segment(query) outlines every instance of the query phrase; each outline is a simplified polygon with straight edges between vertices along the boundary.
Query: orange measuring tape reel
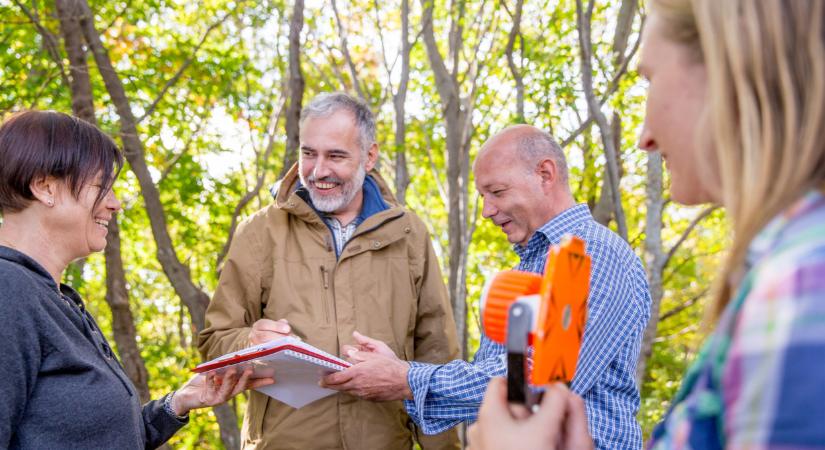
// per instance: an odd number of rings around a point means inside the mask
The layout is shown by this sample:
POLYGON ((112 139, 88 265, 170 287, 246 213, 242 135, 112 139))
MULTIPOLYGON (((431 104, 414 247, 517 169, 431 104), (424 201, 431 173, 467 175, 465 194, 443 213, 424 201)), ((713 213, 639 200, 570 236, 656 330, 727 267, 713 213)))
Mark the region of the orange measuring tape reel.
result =
POLYGON ((590 257, 585 253, 585 243, 581 238, 568 236, 561 243, 550 248, 544 274, 542 275, 512 270, 498 273, 488 283, 482 295, 482 319, 484 332, 492 340, 504 345, 516 338, 524 339, 523 336, 507 336, 508 324, 513 304, 518 302, 529 306, 532 321, 526 341, 534 347, 533 362, 528 381, 535 386, 555 381, 570 382, 575 374, 587 316, 587 302, 591 265, 590 257))

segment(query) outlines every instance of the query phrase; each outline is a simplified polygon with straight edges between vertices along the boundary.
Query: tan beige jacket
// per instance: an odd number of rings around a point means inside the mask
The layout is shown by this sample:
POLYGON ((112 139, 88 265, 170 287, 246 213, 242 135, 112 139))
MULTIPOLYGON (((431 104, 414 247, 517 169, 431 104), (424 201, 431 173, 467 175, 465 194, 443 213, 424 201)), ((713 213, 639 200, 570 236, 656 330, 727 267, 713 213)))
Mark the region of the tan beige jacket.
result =
MULTIPOLYGON (((338 355, 343 344, 351 344, 353 330, 384 341, 403 359, 439 363, 456 359, 458 352, 456 331, 445 287, 426 227, 416 215, 397 205, 385 183, 376 172, 371 173, 391 208, 371 216, 359 225, 337 261, 330 231, 315 211, 296 194, 297 167, 293 167, 283 180, 274 204, 256 213, 240 226, 233 240, 220 277, 219 285, 206 313, 206 328, 200 335, 199 348, 204 357, 210 359, 247 346, 250 327, 259 318, 288 319, 294 333, 307 342, 327 352, 338 355)), ((407 449, 411 447, 412 426, 401 401, 376 403, 341 394, 327 397, 297 410, 257 392, 251 392, 241 436, 246 449, 407 449)), ((453 448, 458 442, 453 431, 449 435, 434 438, 428 448, 453 448)))

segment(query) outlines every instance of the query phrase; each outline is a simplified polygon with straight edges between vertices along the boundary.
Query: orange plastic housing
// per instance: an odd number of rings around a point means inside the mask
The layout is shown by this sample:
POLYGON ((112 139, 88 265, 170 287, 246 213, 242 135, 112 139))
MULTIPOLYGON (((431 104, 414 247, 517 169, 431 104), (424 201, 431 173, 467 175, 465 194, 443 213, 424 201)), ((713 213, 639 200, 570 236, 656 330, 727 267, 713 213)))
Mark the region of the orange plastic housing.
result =
POLYGON ((529 382, 534 385, 542 385, 554 381, 570 382, 574 376, 586 321, 591 263, 590 257, 586 254, 584 241, 576 237, 566 237, 560 245, 550 247, 544 275, 512 270, 498 273, 488 283, 482 296, 482 320, 484 333, 492 340, 506 345, 507 318, 510 305, 523 296, 539 294, 540 298, 538 315, 537 325, 528 338, 534 348, 533 363, 529 382))
POLYGON ((533 332, 534 359, 530 382, 534 385, 542 385, 554 381, 570 382, 574 376, 587 317, 587 299, 589 291, 591 264, 590 257, 586 254, 584 241, 576 237, 569 237, 559 246, 551 246, 540 290, 541 298, 537 329, 533 332))
POLYGON ((506 341, 507 321, 509 306, 521 296, 538 294, 541 284, 541 275, 533 273, 513 270, 496 273, 488 283, 482 296, 482 321, 485 334, 493 341, 505 345, 506 341))

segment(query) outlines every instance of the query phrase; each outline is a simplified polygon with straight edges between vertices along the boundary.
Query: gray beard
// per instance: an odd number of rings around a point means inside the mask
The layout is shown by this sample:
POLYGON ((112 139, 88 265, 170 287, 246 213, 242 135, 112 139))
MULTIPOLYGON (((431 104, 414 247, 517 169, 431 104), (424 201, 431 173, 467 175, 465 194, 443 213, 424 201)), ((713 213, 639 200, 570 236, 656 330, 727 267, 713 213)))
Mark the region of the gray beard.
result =
POLYGON ((349 205, 356 196, 358 192, 362 189, 366 174, 365 165, 361 164, 351 180, 341 184, 341 194, 333 197, 316 195, 314 190, 307 181, 315 181, 314 176, 310 176, 308 180, 301 179, 303 183, 306 187, 314 207, 319 211, 327 213, 333 213, 342 209, 349 205))

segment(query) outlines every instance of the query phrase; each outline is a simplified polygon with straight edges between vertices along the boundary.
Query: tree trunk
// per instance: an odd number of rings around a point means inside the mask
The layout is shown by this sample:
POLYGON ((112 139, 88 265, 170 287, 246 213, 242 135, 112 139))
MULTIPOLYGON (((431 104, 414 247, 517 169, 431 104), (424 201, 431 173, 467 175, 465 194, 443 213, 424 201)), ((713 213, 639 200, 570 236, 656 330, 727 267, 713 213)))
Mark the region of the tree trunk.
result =
MULTIPOLYGON (((467 229, 467 207, 469 176, 469 158, 467 132, 472 128, 467 125, 471 118, 467 104, 463 104, 460 96, 456 65, 452 74, 446 67, 435 38, 433 26, 433 0, 422 0, 423 9, 422 18, 422 33, 428 57, 433 71, 443 113, 446 131, 448 215, 449 289, 456 325, 461 341, 461 356, 466 356, 467 335, 466 278, 466 254, 468 247, 465 241, 467 229)), ((450 53, 454 58, 455 65, 462 43, 460 26, 451 30, 450 53)), ((454 18, 453 24, 461 23, 462 18, 454 18)), ((463 12, 463 7, 459 6, 459 13, 463 12)))
MULTIPOLYGON (((597 208, 598 218, 602 223, 606 223, 604 218, 606 206, 612 204, 612 215, 616 221, 618 234, 627 242, 628 232, 622 204, 619 184, 621 177, 619 163, 619 155, 621 128, 616 126, 620 117, 616 115, 613 126, 610 124, 601 109, 600 103, 595 94, 592 77, 592 51, 591 24, 594 0, 590 0, 586 9, 582 4, 582 0, 576 0, 576 5, 581 63, 581 72, 583 86, 590 116, 594 119, 600 131, 606 159, 606 171, 605 184, 609 185, 608 192, 603 192, 603 196, 610 196, 604 199, 600 199, 600 208, 597 208)), ((636 0, 624 0, 620 12, 620 20, 614 38, 614 51, 621 50, 622 56, 626 47, 630 27, 635 11, 636 0)))
POLYGON ((293 13, 289 27, 289 78, 287 91, 289 98, 287 107, 285 124, 286 142, 283 165, 279 177, 281 179, 297 160, 297 155, 299 144, 299 124, 305 83, 300 66, 301 44, 301 33, 304 22, 303 18, 304 0, 295 0, 293 13))
MULTIPOLYGON (((86 0, 74 0, 80 13, 80 24, 87 44, 92 52, 102 78, 120 119, 120 129, 125 155, 133 172, 138 180, 157 249, 157 257, 167 277, 170 281, 175 291, 187 307, 196 333, 204 328, 205 311, 209 301, 208 295, 195 285, 191 278, 189 268, 182 263, 178 257, 168 231, 165 214, 158 190, 152 179, 146 161, 142 143, 139 138, 135 118, 121 81, 102 42, 93 22, 93 14, 86 0)), ((240 435, 237 424, 237 418, 232 408, 225 404, 214 408, 220 425, 223 442, 226 448, 234 450, 240 448, 240 435)))
POLYGON ((410 57, 412 45, 409 40, 409 0, 402 0, 401 13, 401 56, 402 62, 401 77, 398 89, 393 98, 393 104, 395 112, 395 148, 396 152, 395 171, 396 197, 401 205, 406 205, 406 194, 410 181, 406 157, 406 127, 405 106, 410 74, 410 57))
MULTIPOLYGON (((521 37, 520 26, 523 8, 523 0, 516 0, 516 4, 515 11, 512 15, 513 19, 513 24, 508 37, 508 41, 505 50, 508 66, 516 84, 516 100, 517 116, 516 120, 519 124, 525 122, 524 104, 525 90, 521 69, 517 66, 514 55, 514 50, 516 39, 521 37)), ((521 52, 524 52, 522 40, 521 52)))
MULTIPOLYGON (((148 373, 137 345, 137 336, 126 287, 125 273, 121 256, 121 246, 117 219, 114 215, 108 224, 107 245, 105 251, 106 277, 107 290, 105 298, 112 312, 113 334, 117 349, 127 374, 137 389, 142 402, 147 402, 150 398, 148 383, 148 373)), ((70 88, 72 100, 72 108, 74 115, 92 124, 97 124, 94 107, 94 99, 89 74, 86 51, 83 47, 83 35, 78 18, 78 11, 74 9, 63 0, 56 0, 55 4, 60 22, 61 33, 70 64, 70 88)))
POLYGON ((105 250, 106 266, 106 281, 107 289, 105 298, 112 312, 113 319, 112 324, 113 332, 118 351, 127 373, 138 389, 142 403, 151 399, 148 384, 148 373, 137 345, 137 334, 130 306, 128 291, 126 287, 125 271, 121 257, 120 233, 117 218, 113 216, 108 225, 107 246, 105 250))
POLYGON ((661 235, 664 204, 663 195, 663 167, 661 155, 657 153, 648 153, 646 195, 646 216, 644 250, 648 282, 651 295, 651 316, 644 333, 639 359, 637 363, 636 374, 637 385, 641 386, 645 377, 648 359, 652 353, 653 342, 657 334, 657 328, 659 320, 659 313, 663 291, 662 278, 666 255, 663 249, 661 235))

